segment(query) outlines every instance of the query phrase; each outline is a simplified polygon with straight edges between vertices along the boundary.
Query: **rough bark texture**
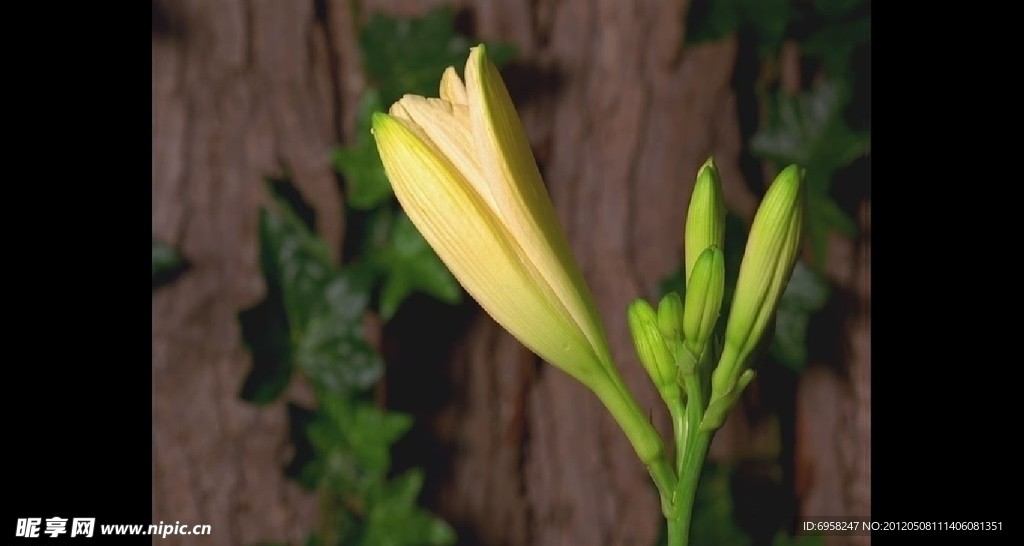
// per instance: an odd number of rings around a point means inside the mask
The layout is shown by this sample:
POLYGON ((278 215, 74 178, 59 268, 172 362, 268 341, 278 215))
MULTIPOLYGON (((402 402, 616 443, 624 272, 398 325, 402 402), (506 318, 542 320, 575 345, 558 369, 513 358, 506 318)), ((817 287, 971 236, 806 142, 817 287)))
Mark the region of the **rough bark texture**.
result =
MULTIPOLYGON (((263 177, 287 171, 316 210, 319 232, 338 250, 344 227, 342 200, 327 152, 352 130, 356 100, 363 87, 350 4, 344 0, 179 2, 154 3, 153 60, 153 234, 177 247, 193 266, 183 277, 153 294, 154 519, 212 524, 213 537, 186 543, 237 544, 298 539, 316 520, 314 500, 280 475, 290 453, 284 403, 257 408, 236 398, 249 364, 235 320, 236 312, 262 298, 255 227, 263 177)), ((757 205, 738 168, 741 139, 731 81, 738 46, 734 40, 683 48, 684 0, 478 0, 453 3, 474 12, 478 36, 515 42, 522 56, 508 78, 559 213, 599 306, 617 362, 641 404, 664 431, 667 421, 630 344, 624 310, 633 297, 655 297, 658 282, 678 265, 686 202, 698 167, 712 153, 721 170, 730 207, 749 219, 757 205)), ((452 446, 449 478, 440 488, 437 510, 457 526, 466 545, 652 545, 660 531, 658 502, 650 481, 625 439, 593 395, 561 373, 538 360, 481 313, 454 354, 451 370, 455 396, 438 427, 443 441, 452 446)), ((815 368, 799 386, 797 480, 806 515, 869 514, 870 352, 866 247, 838 240, 829 273, 850 292, 856 313, 846 325, 851 345, 848 361, 815 368)), ((712 450, 716 458, 748 450, 755 425, 731 418, 712 450)), ((364 0, 361 17, 378 10, 412 16, 442 0, 364 0)))
POLYGON ((261 299, 262 283, 257 263, 257 208, 263 193, 262 178, 287 170, 316 209, 320 232, 337 250, 341 239, 341 200, 327 152, 337 140, 335 92, 324 27, 314 14, 313 2, 239 1, 216 2, 169 2, 154 4, 153 65, 153 235, 175 246, 193 266, 180 280, 153 293, 153 432, 154 520, 211 524, 212 537, 168 538, 169 543, 248 544, 277 538, 298 542, 315 519, 314 501, 280 474, 289 456, 287 417, 283 403, 261 409, 238 400, 238 392, 250 364, 240 341, 235 313, 261 299))

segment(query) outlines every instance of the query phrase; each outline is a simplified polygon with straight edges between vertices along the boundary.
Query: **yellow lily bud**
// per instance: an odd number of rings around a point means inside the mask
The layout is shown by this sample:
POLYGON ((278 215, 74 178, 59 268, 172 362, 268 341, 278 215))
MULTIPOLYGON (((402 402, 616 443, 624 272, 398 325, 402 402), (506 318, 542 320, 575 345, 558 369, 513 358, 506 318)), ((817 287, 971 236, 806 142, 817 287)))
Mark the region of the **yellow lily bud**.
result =
POLYGON ((659 318, 649 303, 642 299, 636 299, 628 308, 627 315, 630 329, 636 350, 642 364, 664 400, 671 406, 671 400, 679 400, 680 392, 676 379, 677 369, 673 356, 659 327, 659 318))
POLYGON ((696 261, 703 251, 710 246, 724 247, 724 238, 726 209, 722 189, 721 180, 713 159, 709 158, 699 170, 689 204, 684 235, 685 278, 688 283, 696 261))
POLYGON ((450 67, 442 77, 439 100, 407 95, 392 106, 390 115, 378 114, 373 117, 374 133, 385 170, 407 215, 463 286, 497 322, 538 355, 588 385, 594 382, 610 359, 604 334, 594 311, 592 300, 561 230, 515 110, 498 73, 479 47, 473 48, 466 66, 467 86, 450 67))
POLYGON ((373 130, 382 162, 395 194, 410 220, 464 288, 496 322, 539 356, 588 386, 602 401, 622 427, 643 462, 652 466, 652 473, 662 485, 673 479, 658 461, 663 448, 659 437, 628 391, 612 362, 604 331, 591 296, 573 256, 539 172, 522 124, 501 78, 482 45, 471 49, 463 83, 452 67, 441 78, 439 99, 405 95, 385 114, 373 115, 373 130))
POLYGON ((794 165, 786 168, 778 175, 766 194, 755 216, 750 232, 739 274, 726 329, 723 353, 718 366, 712 375, 712 399, 726 395, 736 386, 748 358, 758 344, 784 290, 797 260, 805 211, 805 189, 803 169, 794 165))
POLYGON ((725 285, 724 255, 716 245, 705 249, 696 261, 693 272, 686 287, 686 299, 683 318, 683 331, 685 347, 699 360, 713 332, 721 307, 725 285))

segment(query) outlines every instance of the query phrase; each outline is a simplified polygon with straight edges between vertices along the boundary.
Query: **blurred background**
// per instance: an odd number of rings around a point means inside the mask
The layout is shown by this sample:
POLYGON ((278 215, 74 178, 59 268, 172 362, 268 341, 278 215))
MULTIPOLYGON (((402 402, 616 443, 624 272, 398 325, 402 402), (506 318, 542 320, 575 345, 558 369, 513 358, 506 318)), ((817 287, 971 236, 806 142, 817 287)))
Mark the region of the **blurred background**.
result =
POLYGON ((807 167, 810 200, 805 249, 757 361, 758 377, 714 440, 694 511, 694 543, 718 545, 868 545, 870 537, 808 537, 796 532, 799 518, 870 516, 870 3, 865 0, 294 0, 154 0, 152 37, 153 205, 153 519, 213 525, 209 538, 167 537, 168 544, 653 546, 664 540, 657 494, 624 436, 591 393, 517 344, 467 297, 401 212, 387 185, 368 126, 368 116, 408 92, 432 96, 445 66, 463 67, 470 46, 484 41, 507 82, 564 227, 596 300, 623 376, 660 430, 670 432, 666 412, 633 352, 624 309, 636 296, 655 301, 668 290, 679 290, 686 206, 698 167, 713 155, 721 172, 730 213, 725 254, 734 279, 750 220, 765 189, 781 167, 794 162, 807 167))

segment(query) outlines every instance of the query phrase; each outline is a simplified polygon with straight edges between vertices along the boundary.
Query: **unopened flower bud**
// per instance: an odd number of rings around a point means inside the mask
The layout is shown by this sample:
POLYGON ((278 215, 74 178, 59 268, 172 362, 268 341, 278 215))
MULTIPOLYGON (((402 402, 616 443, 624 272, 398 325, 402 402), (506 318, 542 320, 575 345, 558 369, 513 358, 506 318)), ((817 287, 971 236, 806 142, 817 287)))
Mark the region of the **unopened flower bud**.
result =
POLYGON ((681 297, 675 292, 670 292, 661 299, 658 308, 658 321, 661 332, 666 340, 672 340, 679 336, 683 321, 683 303, 681 297))
POLYGON ((803 170, 795 165, 786 168, 778 175, 766 194, 754 218, 740 270, 727 324, 722 358, 712 377, 712 398, 724 396, 735 388, 740 375, 744 372, 748 358, 758 344, 784 290, 797 259, 802 236, 802 229, 805 210, 805 187, 803 170))
POLYGON ((689 204, 684 235, 684 254, 686 282, 688 283, 696 261, 703 251, 710 246, 723 247, 724 239, 726 209, 722 189, 721 180, 713 159, 709 158, 699 170, 689 204))
POLYGON ((659 326, 658 317, 649 303, 641 298, 633 302, 628 308, 628 322, 639 359, 661 395, 667 403, 679 397, 679 390, 676 380, 677 371, 674 359, 669 347, 666 343, 659 326))
POLYGON ((724 293, 725 273, 723 252, 716 246, 711 246, 703 251, 696 261, 694 269, 686 288, 686 298, 683 316, 683 333, 686 347, 698 358, 703 353, 712 334, 721 308, 724 293))

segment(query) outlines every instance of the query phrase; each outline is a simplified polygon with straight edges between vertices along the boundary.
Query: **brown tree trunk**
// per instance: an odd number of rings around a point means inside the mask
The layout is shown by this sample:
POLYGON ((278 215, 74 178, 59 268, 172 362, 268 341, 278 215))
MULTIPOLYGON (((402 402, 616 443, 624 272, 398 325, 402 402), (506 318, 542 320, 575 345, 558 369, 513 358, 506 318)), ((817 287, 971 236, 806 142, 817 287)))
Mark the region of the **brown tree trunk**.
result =
POLYGON ((248 353, 241 346, 235 313, 262 298, 262 281, 257 262, 257 210, 263 195, 262 179, 286 170, 316 209, 319 232, 338 250, 342 232, 342 203, 328 153, 338 140, 336 76, 342 68, 327 45, 328 25, 314 11, 314 2, 224 0, 220 2, 154 2, 153 51, 153 235, 177 248, 193 267, 181 278, 153 294, 153 519, 212 525, 212 537, 168 537, 169 543, 243 544, 286 539, 298 544, 315 520, 314 500, 281 474, 290 454, 285 404, 258 408, 237 398, 249 365, 248 353))
MULTIPOLYGON (((363 88, 350 3, 344 0, 180 2, 154 3, 153 64, 153 232, 180 250, 193 267, 173 284, 153 294, 154 519, 212 524, 211 544, 245 544, 275 540, 298 541, 315 520, 315 502, 280 474, 290 455, 284 403, 257 408, 237 399, 248 366, 234 314, 262 298, 257 259, 256 212, 263 195, 261 178, 287 171, 316 210, 319 232, 338 250, 344 226, 343 206, 327 152, 352 130, 355 100, 363 88)), ((683 0, 468 0, 455 3, 474 12, 478 36, 514 42, 520 49, 519 70, 508 77, 558 211, 599 306, 617 362, 641 404, 664 431, 667 421, 630 344, 624 310, 633 297, 655 297, 658 282, 678 265, 687 198, 698 166, 713 153, 721 170, 730 207, 749 219, 756 205, 737 167, 741 141, 731 81, 738 45, 731 39, 697 47, 683 47, 686 5, 683 0)), ((441 487, 437 509, 463 532, 464 542, 491 545, 653 545, 661 526, 656 493, 621 432, 591 393, 552 367, 542 364, 481 313, 456 351, 451 370, 455 396, 437 429, 453 452, 450 477, 441 487)), ((809 453, 817 469, 835 462, 843 480, 810 479, 806 497, 844 498, 846 513, 866 503, 865 428, 870 373, 863 348, 856 373, 837 379, 850 396, 813 402, 836 408, 844 424, 809 453)), ((363 0, 362 18, 377 10, 412 16, 442 0, 363 0)), ((717 456, 727 455, 739 424, 731 420, 715 446, 717 456)), ((299 385, 287 396, 304 397, 299 385)))

